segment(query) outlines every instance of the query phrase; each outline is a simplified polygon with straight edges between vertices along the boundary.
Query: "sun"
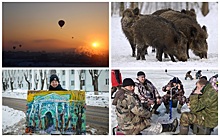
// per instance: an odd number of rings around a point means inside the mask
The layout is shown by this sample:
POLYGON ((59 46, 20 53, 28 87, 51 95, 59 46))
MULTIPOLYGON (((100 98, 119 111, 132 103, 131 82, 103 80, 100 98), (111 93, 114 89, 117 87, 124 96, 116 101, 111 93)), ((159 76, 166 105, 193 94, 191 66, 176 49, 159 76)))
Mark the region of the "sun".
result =
POLYGON ((97 47, 98 45, 99 44, 95 42, 93 43, 92 44, 93 47, 97 47))

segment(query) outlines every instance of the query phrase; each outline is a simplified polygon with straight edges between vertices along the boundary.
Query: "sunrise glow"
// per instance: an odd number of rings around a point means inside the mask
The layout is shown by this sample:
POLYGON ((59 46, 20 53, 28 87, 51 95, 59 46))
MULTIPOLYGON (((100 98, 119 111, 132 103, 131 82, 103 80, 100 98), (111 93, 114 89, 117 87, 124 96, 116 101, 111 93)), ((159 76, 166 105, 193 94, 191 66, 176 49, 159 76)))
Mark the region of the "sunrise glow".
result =
POLYGON ((95 41, 92 45, 93 47, 97 47, 98 45, 95 41))

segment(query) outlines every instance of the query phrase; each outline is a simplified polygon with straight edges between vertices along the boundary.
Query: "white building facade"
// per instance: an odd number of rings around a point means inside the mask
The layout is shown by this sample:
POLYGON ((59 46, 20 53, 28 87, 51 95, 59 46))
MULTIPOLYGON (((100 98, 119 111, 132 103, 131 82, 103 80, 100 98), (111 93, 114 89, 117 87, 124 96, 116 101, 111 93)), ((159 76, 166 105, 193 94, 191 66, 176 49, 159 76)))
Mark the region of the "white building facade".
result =
MULTIPOLYGON (((14 90, 21 89, 25 90, 26 89, 28 90, 28 80, 30 83, 30 89, 33 90, 41 90, 43 87, 43 90, 47 90, 49 87, 50 76, 55 73, 58 77, 61 85, 64 89, 71 90, 80 90, 80 82, 83 82, 81 90, 90 91, 94 91, 94 87, 92 83, 92 77, 89 72, 89 70, 75 69, 64 69, 58 70, 54 69, 52 70, 46 69, 42 69, 34 70, 36 69, 32 69, 30 70, 2 70, 2 83, 7 83, 7 90, 11 90, 11 83, 13 83, 13 88, 14 90), (44 79, 44 82, 42 82, 42 79, 44 79), (25 79, 26 76, 26 81, 25 79)), ((98 70, 99 74, 100 74, 98 78, 98 90, 104 92, 108 92, 109 90, 109 70, 105 69, 107 70, 101 69, 103 70, 98 70)))

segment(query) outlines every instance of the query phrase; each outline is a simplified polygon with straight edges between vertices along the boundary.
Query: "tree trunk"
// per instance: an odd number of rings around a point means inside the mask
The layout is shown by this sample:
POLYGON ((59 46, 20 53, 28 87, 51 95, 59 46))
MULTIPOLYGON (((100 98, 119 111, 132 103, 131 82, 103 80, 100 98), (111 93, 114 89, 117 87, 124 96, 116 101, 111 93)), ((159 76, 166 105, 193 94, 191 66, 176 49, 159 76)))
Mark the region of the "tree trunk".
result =
POLYGON ((98 95, 98 77, 95 77, 93 81, 94 90, 94 94, 97 95, 98 95))
POLYGON ((209 13, 209 9, 208 2, 203 2, 202 5, 202 10, 201 8, 203 16, 205 16, 209 13))
POLYGON ((189 10, 189 2, 186 2, 186 10, 189 10))
POLYGON ((114 8, 113 5, 113 1, 111 4, 111 16, 113 16, 113 12, 114 8))
POLYGON ((10 84, 12 92, 13 92, 14 87, 13 89, 13 83, 14 82, 10 81, 10 84))
POLYGON ((3 91, 7 90, 6 89, 6 85, 5 82, 2 81, 3 91))
POLYGON ((80 80, 80 90, 82 90, 83 84, 83 80, 80 80))
POLYGON ((122 16, 124 9, 124 2, 120 2, 120 7, 119 16, 122 16))
POLYGON ((41 84, 41 90, 43 90, 44 84, 44 79, 42 79, 41 84))
POLYGON ((135 9, 137 6, 138 8, 138 2, 131 2, 130 8, 135 9))

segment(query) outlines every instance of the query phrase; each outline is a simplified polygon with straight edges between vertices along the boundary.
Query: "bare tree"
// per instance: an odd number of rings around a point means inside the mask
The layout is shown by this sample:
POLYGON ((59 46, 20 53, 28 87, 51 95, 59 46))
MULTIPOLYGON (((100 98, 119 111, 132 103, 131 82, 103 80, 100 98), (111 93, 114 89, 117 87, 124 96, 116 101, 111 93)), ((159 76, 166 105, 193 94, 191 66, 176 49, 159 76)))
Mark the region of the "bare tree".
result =
POLYGON ((29 74, 29 70, 28 70, 24 71, 24 73, 25 80, 28 84, 28 90, 32 89, 31 88, 31 84, 29 80, 28 79, 29 74))
POLYGON ((98 95, 98 79, 102 71, 103 70, 98 71, 100 70, 89 70, 89 72, 92 78, 92 84, 94 87, 94 94, 97 95, 98 95))
POLYGON ((2 83, 3 91, 6 91, 7 87, 7 83, 6 82, 7 78, 4 78, 3 74, 2 76, 2 83))
POLYGON ((21 90, 22 86, 23 78, 22 75, 20 78, 19 75, 17 80, 18 84, 18 86, 21 90))
POLYGON ((84 85, 84 81, 86 80, 82 79, 83 71, 84 70, 80 70, 78 71, 79 75, 80 85, 80 90, 82 90, 82 86, 84 85))
POLYGON ((112 1, 111 6, 111 17, 113 14, 114 8, 113 4, 114 4, 112 1))
POLYGON ((39 89, 38 88, 39 79, 37 73, 35 73, 34 76, 35 88, 35 89, 39 89))
POLYGON ((209 13, 209 9, 208 2, 202 2, 202 9, 201 9, 203 16, 205 16, 209 13))
POLYGON ((41 90, 43 90, 44 84, 46 77, 46 70, 42 71, 44 70, 38 70, 40 71, 41 85, 41 90))
POLYGON ((124 9, 124 2, 120 2, 120 7, 119 16, 122 16, 124 9))
POLYGON ((14 87, 13 86, 15 73, 15 70, 8 70, 9 79, 10 81, 10 86, 13 93, 14 87))
POLYGON ((135 9, 137 6, 138 8, 138 2, 131 2, 130 7, 130 8, 135 9))

